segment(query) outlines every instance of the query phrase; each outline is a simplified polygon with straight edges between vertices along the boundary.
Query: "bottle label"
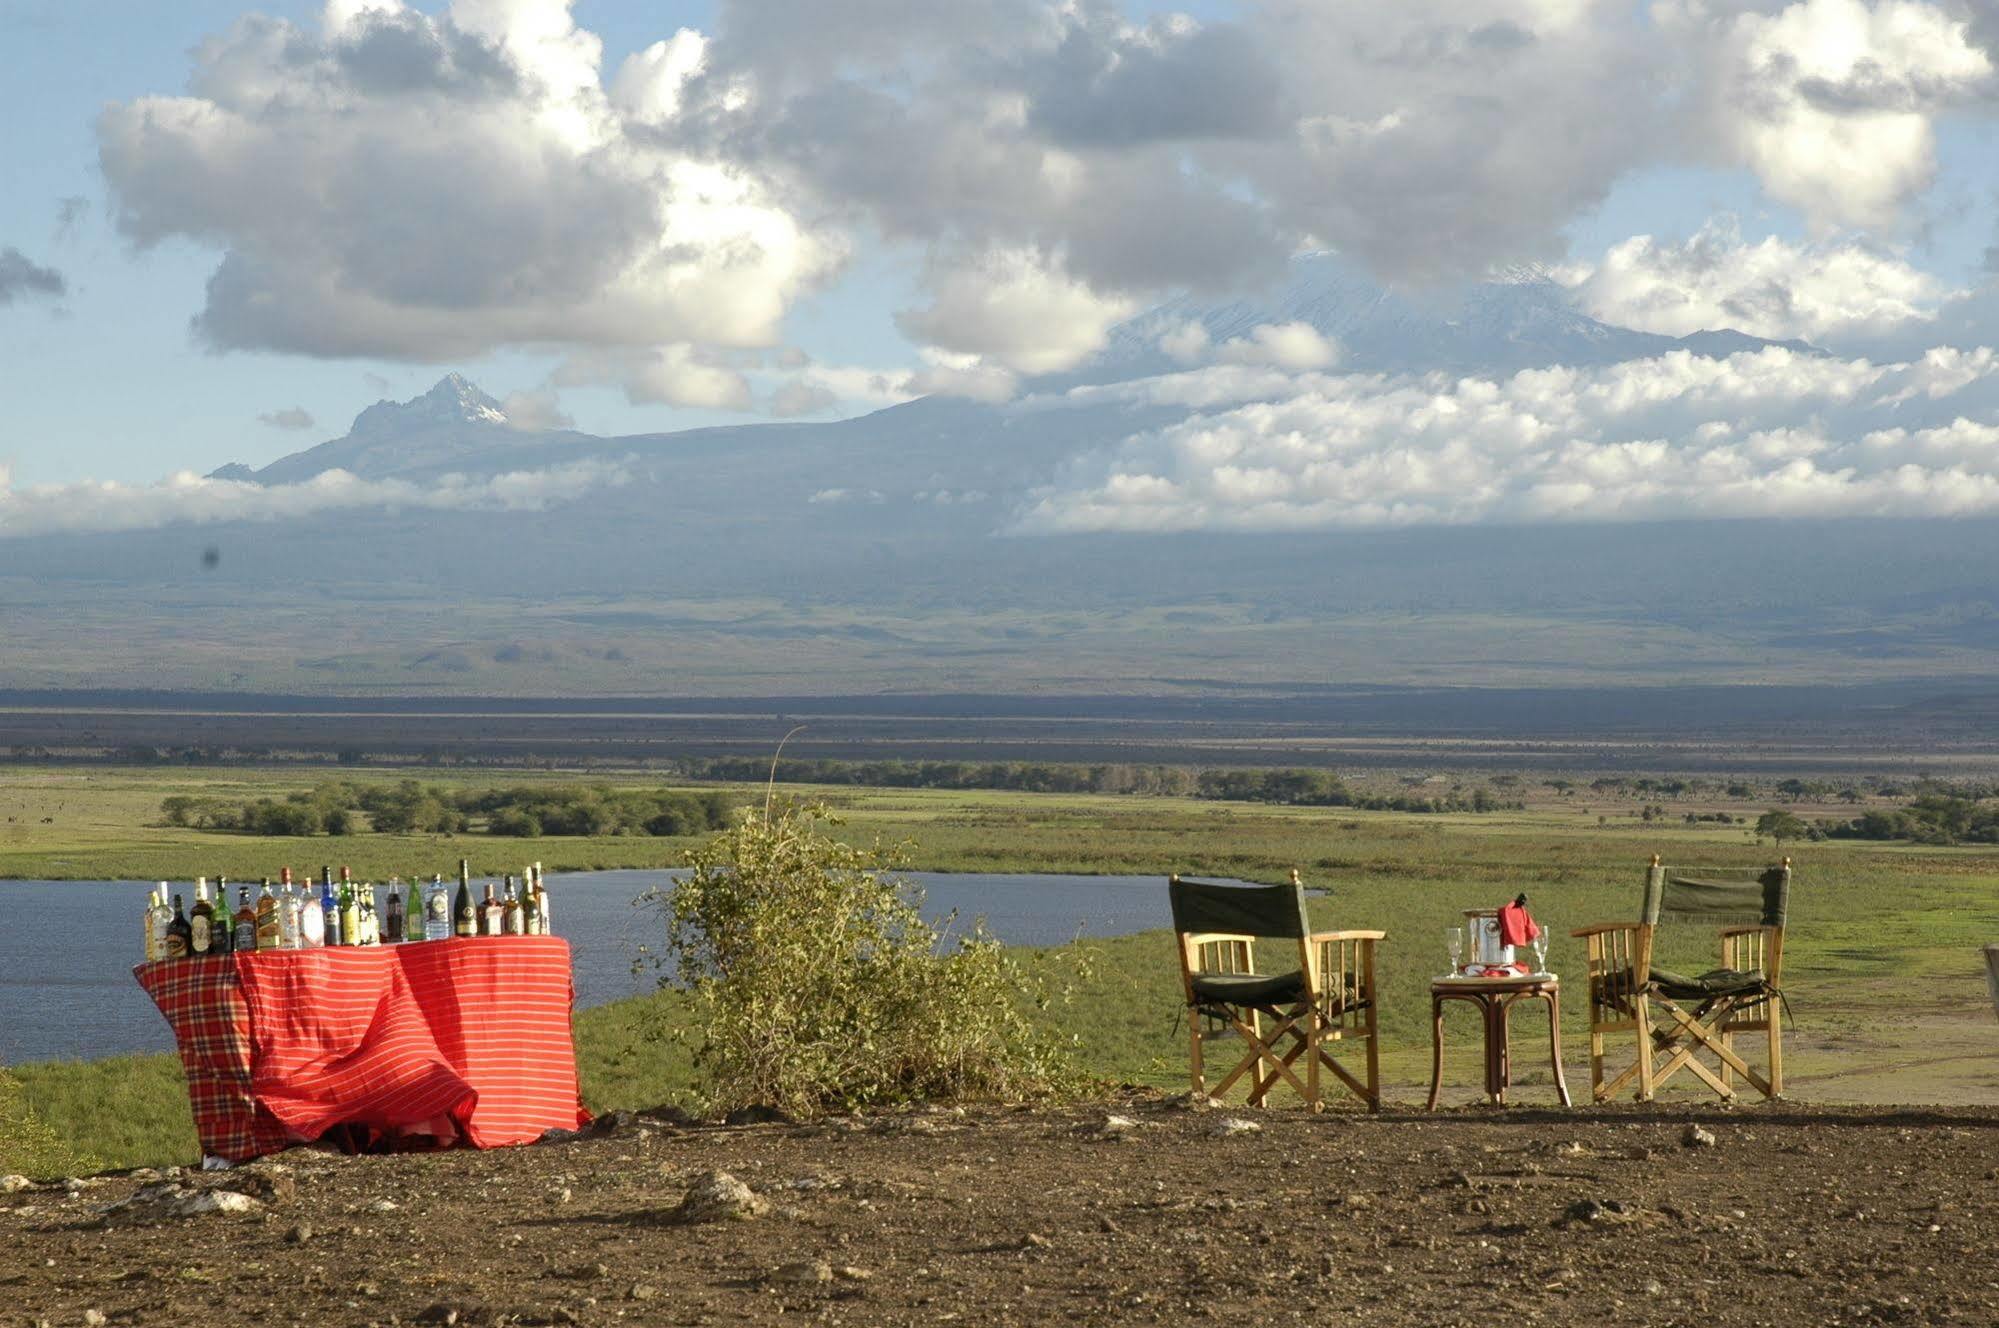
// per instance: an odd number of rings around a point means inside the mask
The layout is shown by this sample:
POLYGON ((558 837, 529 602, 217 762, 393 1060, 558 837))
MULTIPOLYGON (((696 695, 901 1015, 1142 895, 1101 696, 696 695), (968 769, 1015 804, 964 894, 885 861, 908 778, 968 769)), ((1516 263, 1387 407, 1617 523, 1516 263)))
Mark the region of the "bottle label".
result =
POLYGON ((430 896, 426 906, 430 916, 441 921, 448 919, 450 910, 448 901, 443 891, 439 890, 430 896))
POLYGON ((239 919, 236 924, 233 939, 234 949, 241 951, 254 951, 257 947, 257 927, 254 918, 239 919))
POLYGON ((175 932, 168 935, 166 942, 165 953, 167 958, 178 958, 185 957, 188 952, 188 943, 186 938, 175 932))
POLYGON ((211 928, 210 919, 205 916, 196 916, 190 920, 190 934, 189 947, 193 954, 204 954, 209 951, 211 939, 211 928))
POLYGON ((304 942, 307 946, 318 947, 324 943, 324 914, 316 907, 310 907, 301 915, 300 926, 303 933, 304 942))

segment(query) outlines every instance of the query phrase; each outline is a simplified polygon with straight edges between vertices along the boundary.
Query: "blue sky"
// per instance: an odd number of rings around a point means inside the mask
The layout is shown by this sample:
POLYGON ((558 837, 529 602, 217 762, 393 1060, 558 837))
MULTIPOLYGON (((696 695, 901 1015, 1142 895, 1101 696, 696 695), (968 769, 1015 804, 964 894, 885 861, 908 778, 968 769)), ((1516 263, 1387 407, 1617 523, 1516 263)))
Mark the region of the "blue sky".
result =
MULTIPOLYGON (((839 143, 795 149, 816 128, 803 109, 750 127, 768 140, 735 167, 782 184, 783 210, 807 239, 839 234, 838 278, 766 279, 782 317, 759 332, 749 311, 715 331, 693 310, 690 331, 649 305, 669 354, 617 328, 552 307, 472 309, 429 344, 360 326, 333 352, 298 331, 241 333, 228 351, 205 347, 191 330, 223 254, 270 240, 173 210, 172 190, 127 159, 115 181, 100 168, 100 113, 152 94, 181 95, 204 65, 197 49, 254 12, 318 33, 322 5, 211 0, 12 0, 0 10, 0 123, 6 123, 0 245, 63 277, 67 292, 0 302, 1 455, 15 485, 149 480, 175 470, 263 462, 344 431, 354 413, 379 397, 407 398, 457 368, 498 396, 541 393, 584 430, 608 435, 765 418, 791 362, 908 376, 897 393, 968 381, 986 392, 1088 354, 1107 325, 1190 282, 1212 284, 1226 268, 1152 244, 1146 211, 1175 181, 1147 140, 1148 120, 1184 136, 1180 169, 1189 209, 1210 208, 1219 251, 1240 235, 1271 246, 1332 243, 1396 282, 1419 283, 1454 264, 1532 259, 1590 263, 1639 234, 1685 243, 1722 217, 1736 253, 1776 236, 1791 267, 1756 275, 1761 306, 1852 301, 1799 329, 1773 313, 1768 331, 1872 350, 1903 344, 1953 293, 1978 287, 1994 231, 1998 155, 1987 74, 1954 6, 1933 5, 1935 41, 1859 52, 1922 88, 1949 85, 1919 116, 1934 141, 1934 168, 1851 186, 1802 166, 1843 120, 1805 100, 1758 126, 1731 122, 1726 98, 1692 74, 1710 62, 1714 87, 1809 27, 1890 44, 1859 0, 1739 7, 1745 16, 1673 38, 1688 44, 1658 77, 1691 79, 1661 104, 1713 95, 1721 111, 1655 125, 1660 140, 1622 160, 1616 142, 1578 146, 1544 134, 1547 155, 1478 181, 1477 167, 1521 146, 1498 137, 1471 168, 1451 145, 1484 141, 1489 125, 1439 126, 1434 179, 1410 185, 1406 154, 1371 154, 1363 141, 1448 102, 1432 90, 1460 77, 1491 77, 1491 96, 1512 121, 1582 127, 1619 91, 1597 85, 1599 63, 1647 57, 1609 18, 1600 34, 1579 31, 1572 4, 1427 0, 1396 20, 1411 25, 1400 74, 1383 75, 1386 58, 1339 76, 1345 102, 1312 106, 1311 42, 1337 53, 1343 36, 1309 15, 1252 16, 1232 5, 1126 5, 1129 22, 1177 24, 1166 38, 1094 31, 1128 69, 1156 56, 1170 77, 1077 93, 1065 137, 1050 130, 1037 180, 1080 160, 1090 181, 1020 202, 961 180, 962 198, 880 183, 892 161, 821 168, 839 143), (1277 132, 1248 121, 1186 130, 1179 78, 1257 101, 1255 83, 1225 84, 1241 53, 1191 35, 1241 31, 1299 81, 1292 97, 1255 112, 1283 118, 1277 132), (1492 35, 1571 62, 1573 86, 1444 64, 1451 34, 1492 35), (1454 215, 1431 253, 1355 216, 1354 200, 1407 184, 1421 207, 1454 215), (1304 125, 1338 145, 1310 162, 1323 179, 1274 157, 1304 125), (1823 289, 1827 253, 1877 257, 1852 286, 1823 289), (114 223, 115 207, 137 201, 150 211, 160 238, 143 246, 114 223), (312 427, 282 430, 258 418, 301 408, 312 427), (511 315, 533 332, 495 338, 479 326, 511 315), (1106 240, 1104 214, 1123 210, 1130 235, 1106 240), (1247 221, 1229 208, 1246 197, 1262 210, 1247 221), (676 356, 723 366, 690 374, 676 356)), ((880 3, 879 23, 818 66, 803 52, 809 94, 826 95, 842 59, 866 68, 857 86, 896 89, 918 131, 956 106, 935 88, 907 90, 940 65, 1002 58, 1061 72, 1051 44, 996 51, 968 17, 965 50, 922 28, 922 10, 880 3)), ((714 5, 578 0, 572 20, 603 40, 605 83, 627 58, 682 28, 726 29, 714 5)), ((1578 297, 1611 322, 1644 318, 1674 281, 1694 281, 1682 256, 1643 254, 1640 272, 1576 272, 1578 297)), ((771 26, 727 55, 746 74, 775 81, 802 58, 771 26)), ((833 413, 879 405, 805 376, 833 413)), ((1010 33, 1032 0, 992 1, 992 34, 1010 33)), ((1707 277, 1691 308, 1742 303, 1707 277)), ((745 142, 745 128, 720 110, 709 130, 745 142)), ((445 7, 425 0, 415 11, 433 26, 445 7)))

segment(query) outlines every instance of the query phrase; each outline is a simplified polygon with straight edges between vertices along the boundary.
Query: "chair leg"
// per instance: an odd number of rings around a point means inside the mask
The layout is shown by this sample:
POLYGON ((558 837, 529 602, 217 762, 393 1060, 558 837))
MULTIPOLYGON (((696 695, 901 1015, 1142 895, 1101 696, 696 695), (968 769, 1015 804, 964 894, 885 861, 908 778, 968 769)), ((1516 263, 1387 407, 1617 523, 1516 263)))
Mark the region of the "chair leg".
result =
POLYGON ((1202 1016, 1198 1009, 1190 1009, 1188 1013, 1190 1032, 1190 1057, 1191 1079, 1190 1091, 1197 1098, 1206 1096, 1206 1085, 1204 1071, 1202 1016))
MULTIPOLYGON (((1725 1057, 1720 1059, 1719 1075, 1724 1086, 1732 1091, 1734 1083, 1734 1073, 1733 1068, 1725 1057)), ((1719 1043, 1725 1050, 1734 1051, 1734 1037, 1725 1020, 1718 1036, 1719 1043)))
POLYGON ((1320 1065, 1325 1026, 1321 1013, 1315 1007, 1308 1017, 1307 1026, 1307 1108, 1316 1113, 1324 1109, 1321 1084, 1320 1065))
POLYGON ((1604 1101, 1604 1082, 1605 1038, 1598 1028, 1595 1011, 1592 1011, 1592 1020, 1589 1041, 1589 1052, 1592 1100, 1598 1102, 1604 1101))
POLYGON ((1377 1113, 1382 1109, 1379 1072, 1377 1002, 1371 988, 1365 1016, 1366 1038, 1365 1060, 1367 1093, 1366 1103, 1368 1112, 1377 1113))
POLYGON ((1634 1000, 1636 1016, 1638 1052, 1638 1078, 1637 1101, 1653 1101, 1655 1089, 1654 1079, 1653 1048, 1654 1031, 1652 1026, 1650 1004, 1642 990, 1634 1000))
POLYGON ((1780 1010, 1779 1004, 1773 1001, 1766 1006, 1766 1016, 1768 1027, 1768 1063, 1769 1097, 1775 1099, 1784 1096, 1780 1010))

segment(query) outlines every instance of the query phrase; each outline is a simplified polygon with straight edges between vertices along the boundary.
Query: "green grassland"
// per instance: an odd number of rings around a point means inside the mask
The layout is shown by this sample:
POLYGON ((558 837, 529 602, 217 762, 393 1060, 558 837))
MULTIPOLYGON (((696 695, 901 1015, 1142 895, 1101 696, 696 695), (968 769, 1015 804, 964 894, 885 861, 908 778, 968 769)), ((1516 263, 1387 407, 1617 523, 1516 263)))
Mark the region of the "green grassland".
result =
MULTIPOLYGON (((1521 890, 1558 936, 1550 966, 1576 975, 1583 959, 1567 928, 1631 916, 1645 860, 1655 851, 1680 862, 1763 864, 1776 853, 1738 826, 1637 821, 1637 803, 1552 798, 1519 811, 1487 815, 1421 815, 1239 805, 1165 798, 845 789, 787 790, 836 803, 851 837, 911 841, 910 867, 991 871, 1195 872, 1277 881, 1294 865, 1315 888, 1315 923, 1386 929, 1382 968, 1385 1075, 1393 1101, 1419 1100, 1428 1078, 1428 978, 1444 964, 1443 932, 1464 908, 1493 906, 1521 890)), ((1798 867, 1786 968, 1795 1021, 1786 1049, 1793 1096, 1826 1100, 1999 1102, 1999 1031, 1985 998, 1977 946, 1999 937, 1999 850, 1830 842, 1785 846, 1798 867)), ((360 836, 292 841, 151 826, 166 794, 276 796, 326 777, 322 771, 93 771, 12 771, 0 776, 0 876, 181 879, 197 873, 260 876, 281 863, 347 862, 365 876, 443 869, 461 854, 499 870, 530 857, 554 869, 671 864, 687 847, 679 840, 360 836)), ((195 1149, 177 1064, 170 1056, 16 1066, 0 1075, 0 1171, 188 1161, 195 1149)), ((1020 954, 1023 963, 1068 993, 1044 1016, 1092 1071, 1110 1081, 1183 1084, 1186 1048, 1171 949, 1163 932, 1020 954)), ((671 994, 579 1012, 576 1025, 585 1100, 596 1110, 688 1100, 694 1082, 682 1048, 650 1034, 676 1021, 671 994)), ((1546 1096, 1545 1031, 1523 1007, 1516 1039, 1516 1080, 1526 1101, 1546 1096)), ((1472 1097, 1478 1058, 1466 1015, 1452 1014, 1448 1073, 1455 1101, 1472 1097)), ((1580 982, 1568 986, 1564 1014, 1572 1090, 1587 1098, 1580 982)), ((1660 962, 1697 971, 1713 965, 1711 933, 1667 931, 1660 962)), ((486 773, 442 777, 483 784, 529 781, 486 773)))

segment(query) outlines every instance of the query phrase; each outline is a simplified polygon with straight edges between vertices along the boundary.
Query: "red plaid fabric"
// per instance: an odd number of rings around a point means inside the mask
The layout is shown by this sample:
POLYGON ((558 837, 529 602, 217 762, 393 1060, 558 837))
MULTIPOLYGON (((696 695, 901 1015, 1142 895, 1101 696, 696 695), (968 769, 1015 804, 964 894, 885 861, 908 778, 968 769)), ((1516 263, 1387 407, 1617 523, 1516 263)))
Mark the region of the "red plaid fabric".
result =
POLYGON ((172 1027, 186 1074, 192 1111, 203 1153, 239 1162, 283 1148, 287 1142, 286 1129, 266 1111, 260 1111, 252 1090, 252 1044, 249 1014, 236 977, 233 955, 213 955, 140 964, 134 974, 172 1027))
POLYGON ((568 944, 556 937, 482 937, 363 948, 341 947, 168 961, 139 967, 139 978, 176 1030, 205 1150, 237 1160, 347 1126, 374 1140, 415 1134, 487 1147, 532 1141, 548 1128, 573 1128, 591 1119, 579 1102, 570 1020, 573 992, 568 944), (195 1069, 214 1054, 227 1060, 227 1074, 209 1075, 198 1092, 195 1069))

